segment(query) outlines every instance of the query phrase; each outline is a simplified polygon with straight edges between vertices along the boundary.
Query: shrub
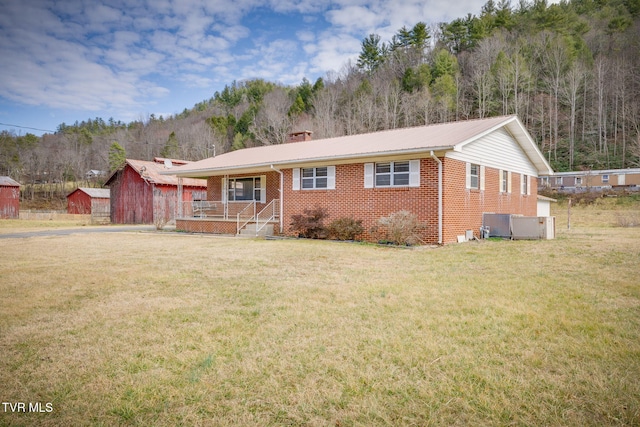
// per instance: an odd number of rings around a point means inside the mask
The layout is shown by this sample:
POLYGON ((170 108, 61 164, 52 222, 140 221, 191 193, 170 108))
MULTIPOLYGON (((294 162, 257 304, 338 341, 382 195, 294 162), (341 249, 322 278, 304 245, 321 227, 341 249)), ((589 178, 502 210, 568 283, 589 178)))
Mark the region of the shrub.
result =
POLYGON ((305 209, 302 214, 292 215, 292 222, 290 225, 290 230, 297 233, 298 237, 317 239, 325 239, 328 235, 328 231, 324 226, 323 221, 328 215, 326 208, 318 207, 311 209, 305 209))
POLYGON ((419 231, 425 227, 417 221, 417 216, 407 211, 402 210, 385 217, 378 219, 378 226, 372 228, 372 234, 377 237, 379 242, 384 243, 392 243, 398 245, 411 245, 419 243, 421 240, 418 235, 419 231))
POLYGON ((362 220, 356 220, 351 217, 343 217, 332 221, 328 228, 329 235, 336 240, 355 240, 357 236, 363 233, 364 229, 362 226, 362 220))

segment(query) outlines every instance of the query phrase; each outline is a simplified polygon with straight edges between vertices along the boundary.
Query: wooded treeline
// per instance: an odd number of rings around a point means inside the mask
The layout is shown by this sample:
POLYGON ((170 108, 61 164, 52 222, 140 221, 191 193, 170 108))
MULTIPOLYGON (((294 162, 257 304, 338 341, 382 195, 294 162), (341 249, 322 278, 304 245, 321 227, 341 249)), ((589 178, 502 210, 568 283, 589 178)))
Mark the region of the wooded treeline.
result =
POLYGON ((315 139, 427 124, 517 113, 555 170, 623 168, 640 166, 640 0, 575 0, 548 5, 545 0, 522 1, 514 7, 508 0, 488 1, 478 16, 471 14, 448 23, 430 24, 418 22, 411 28, 401 28, 390 41, 372 33, 363 40, 358 62, 345 64, 343 69, 311 83, 305 79, 298 86, 290 87, 258 79, 232 83, 206 100, 170 118, 150 116, 128 123, 98 118, 59 126, 56 133, 37 137, 31 134, 19 135, 4 131, 0 134, 0 172, 24 183, 82 180, 89 169, 109 171, 125 157, 150 160, 155 156, 195 160, 245 147, 283 143, 290 131, 311 130, 315 139))

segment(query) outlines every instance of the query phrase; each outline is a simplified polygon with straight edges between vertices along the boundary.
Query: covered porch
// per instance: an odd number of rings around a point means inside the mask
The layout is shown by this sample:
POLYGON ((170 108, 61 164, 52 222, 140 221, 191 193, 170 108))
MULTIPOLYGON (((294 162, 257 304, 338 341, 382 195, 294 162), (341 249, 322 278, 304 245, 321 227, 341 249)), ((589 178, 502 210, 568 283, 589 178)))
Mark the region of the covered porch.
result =
POLYGON ((176 221, 176 229, 180 231, 221 234, 242 235, 254 235, 277 234, 281 232, 281 173, 271 171, 256 174, 242 173, 232 175, 228 174, 211 176, 207 177, 207 191, 205 200, 195 200, 183 203, 178 211, 176 221))
POLYGON ((263 203, 254 200, 248 201, 223 201, 199 200, 182 203, 182 210, 176 219, 176 230, 181 231, 201 233, 245 235, 270 235, 279 233, 280 199, 273 199, 267 203, 263 203))

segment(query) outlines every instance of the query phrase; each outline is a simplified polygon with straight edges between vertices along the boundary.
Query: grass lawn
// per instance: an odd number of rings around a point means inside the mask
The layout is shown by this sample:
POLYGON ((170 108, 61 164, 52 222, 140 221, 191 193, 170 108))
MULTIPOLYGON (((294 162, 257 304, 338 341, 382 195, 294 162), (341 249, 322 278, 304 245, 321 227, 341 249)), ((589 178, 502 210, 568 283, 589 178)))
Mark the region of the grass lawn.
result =
POLYGON ((0 401, 40 403, 41 413, 11 412, 7 405, 0 406, 0 426, 127 425, 151 426, 200 425, 230 426, 245 425, 378 426, 399 425, 560 425, 565 426, 640 425, 640 227, 615 227, 617 215, 638 212, 640 205, 606 201, 600 205, 572 208, 572 230, 566 230, 566 204, 553 205, 558 219, 558 239, 547 241, 486 241, 411 250, 321 241, 264 241, 164 233, 123 233, 0 240, 0 401))

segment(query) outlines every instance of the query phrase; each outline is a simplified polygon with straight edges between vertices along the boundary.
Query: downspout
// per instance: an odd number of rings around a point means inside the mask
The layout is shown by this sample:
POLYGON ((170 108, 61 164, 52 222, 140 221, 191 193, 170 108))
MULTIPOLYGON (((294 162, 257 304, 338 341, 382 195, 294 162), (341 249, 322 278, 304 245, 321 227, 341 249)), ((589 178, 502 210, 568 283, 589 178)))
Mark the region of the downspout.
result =
POLYGON ((443 240, 443 209, 442 186, 442 162, 431 150, 430 154, 433 159, 437 162, 438 166, 438 244, 442 246, 443 240))
POLYGON ((283 189, 284 181, 283 172, 280 170, 276 168, 271 163, 270 168, 280 174, 280 179, 279 194, 280 192, 279 202, 280 206, 279 207, 279 226, 280 230, 279 231, 281 235, 283 232, 283 189))

